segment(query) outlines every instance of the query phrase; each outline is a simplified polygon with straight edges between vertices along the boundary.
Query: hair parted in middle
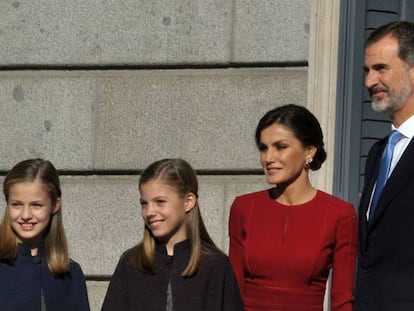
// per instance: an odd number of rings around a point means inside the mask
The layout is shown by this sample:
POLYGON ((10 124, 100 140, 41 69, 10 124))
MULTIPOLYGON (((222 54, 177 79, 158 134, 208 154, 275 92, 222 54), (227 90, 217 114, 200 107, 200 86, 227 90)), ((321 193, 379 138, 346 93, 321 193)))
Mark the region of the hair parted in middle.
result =
MULTIPOLYGON (((18 163, 9 171, 4 180, 3 185, 3 191, 6 203, 9 203, 10 190, 14 184, 29 182, 40 182, 49 196, 53 205, 60 199, 62 194, 60 185, 59 176, 56 169, 50 161, 38 158, 25 160, 18 163)), ((66 237, 63 224, 61 207, 56 213, 52 215, 50 222, 44 234, 44 244, 46 261, 50 271, 56 275, 62 275, 68 273, 70 268, 70 262, 66 237)), ((0 226, 0 260, 5 261, 14 262, 17 257, 17 237, 11 227, 8 211, 10 209, 6 207, 4 216, 0 226)))
MULTIPOLYGON (((185 269, 182 273, 182 277, 188 277, 194 275, 197 271, 200 264, 202 253, 207 253, 212 250, 221 252, 217 247, 209 235, 202 219, 198 202, 198 183, 196 173, 189 163, 182 159, 162 159, 151 164, 142 172, 139 182, 139 187, 148 182, 156 179, 174 188, 182 198, 189 193, 193 193, 197 199, 195 206, 187 213, 186 226, 186 233, 191 245, 191 253, 189 261, 185 269)), ((135 263, 137 268, 143 272, 152 273, 156 273, 156 267, 154 262, 156 241, 150 230, 145 225, 143 241, 138 244, 135 263)))

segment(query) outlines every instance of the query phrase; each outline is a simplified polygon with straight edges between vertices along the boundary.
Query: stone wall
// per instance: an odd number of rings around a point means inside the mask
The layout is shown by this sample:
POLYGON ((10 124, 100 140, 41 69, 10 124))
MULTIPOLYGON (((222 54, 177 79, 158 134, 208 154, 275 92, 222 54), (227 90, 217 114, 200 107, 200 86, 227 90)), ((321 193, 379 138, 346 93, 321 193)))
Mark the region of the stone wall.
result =
POLYGON ((150 1, 146 0, 40 1, 20 0, 0 3, 0 170, 2 177, 17 162, 27 158, 40 157, 50 159, 62 173, 64 221, 70 244, 71 257, 80 263, 87 277, 92 310, 99 310, 109 279, 122 252, 139 241, 142 231, 137 183, 140 171, 153 161, 168 157, 181 157, 189 161, 200 174, 200 203, 207 226, 217 244, 226 252, 228 247, 227 222, 230 205, 235 196, 267 187, 261 172, 254 140, 255 126, 263 113, 275 106, 293 102, 308 105, 308 64, 311 0, 216 0, 150 1))

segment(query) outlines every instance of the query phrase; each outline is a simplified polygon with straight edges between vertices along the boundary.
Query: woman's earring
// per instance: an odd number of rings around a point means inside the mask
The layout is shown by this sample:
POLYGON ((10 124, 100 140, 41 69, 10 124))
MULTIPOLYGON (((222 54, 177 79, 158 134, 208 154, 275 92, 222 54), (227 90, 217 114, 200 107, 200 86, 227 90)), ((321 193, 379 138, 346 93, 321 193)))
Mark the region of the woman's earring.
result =
POLYGON ((311 156, 307 156, 305 160, 305 169, 309 169, 310 167, 310 163, 312 163, 313 159, 311 156))

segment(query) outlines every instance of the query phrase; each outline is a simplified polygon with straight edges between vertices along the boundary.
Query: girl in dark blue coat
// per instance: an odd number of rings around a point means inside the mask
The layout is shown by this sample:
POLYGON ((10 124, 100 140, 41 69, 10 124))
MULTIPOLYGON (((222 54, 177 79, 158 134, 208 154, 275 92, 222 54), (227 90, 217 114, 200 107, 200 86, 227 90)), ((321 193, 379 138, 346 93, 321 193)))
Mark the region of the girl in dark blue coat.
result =
POLYGON ((73 310, 80 311, 89 311, 89 306, 84 276, 80 266, 69 258, 66 238, 63 227, 61 205, 61 192, 59 178, 55 168, 49 161, 38 159, 31 159, 20 162, 13 167, 7 175, 3 184, 3 190, 7 204, 3 220, 0 225, 0 309, 10 311, 30 310, 65 311, 73 310))

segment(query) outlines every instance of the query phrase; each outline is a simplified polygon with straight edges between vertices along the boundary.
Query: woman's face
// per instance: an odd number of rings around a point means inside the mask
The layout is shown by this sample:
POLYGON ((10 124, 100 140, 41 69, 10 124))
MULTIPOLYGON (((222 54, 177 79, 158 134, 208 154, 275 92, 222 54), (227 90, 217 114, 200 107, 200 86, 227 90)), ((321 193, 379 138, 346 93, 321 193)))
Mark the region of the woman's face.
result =
POLYGON ((32 255, 37 254, 37 248, 44 235, 44 231, 49 225, 52 215, 58 211, 60 207, 60 197, 55 204, 52 204, 51 198, 44 185, 38 181, 32 182, 23 182, 14 184, 10 187, 9 194, 9 198, 7 205, 9 219, 12 229, 16 235, 19 242, 24 243, 30 246, 32 250, 32 255))
POLYGON ((260 137, 260 147, 259 145, 261 163, 268 183, 277 185, 286 184, 290 184, 294 182, 300 177, 308 173, 305 167, 306 160, 309 155, 312 159, 316 151, 316 147, 304 147, 299 139, 297 139, 292 130, 284 125, 277 123, 275 123, 262 130, 260 137))
POLYGON ((196 201, 195 194, 189 193, 182 198, 175 188, 157 179, 154 179, 140 185, 140 201, 142 209, 142 217, 147 227, 152 233, 154 237, 166 243, 170 254, 173 250, 175 244, 187 239, 186 228, 185 222, 187 217, 187 213, 194 207, 196 201))

